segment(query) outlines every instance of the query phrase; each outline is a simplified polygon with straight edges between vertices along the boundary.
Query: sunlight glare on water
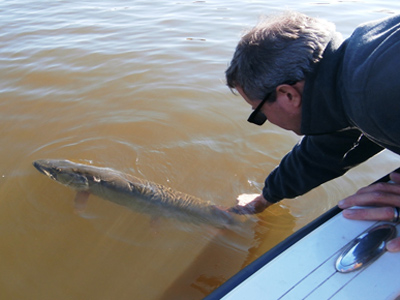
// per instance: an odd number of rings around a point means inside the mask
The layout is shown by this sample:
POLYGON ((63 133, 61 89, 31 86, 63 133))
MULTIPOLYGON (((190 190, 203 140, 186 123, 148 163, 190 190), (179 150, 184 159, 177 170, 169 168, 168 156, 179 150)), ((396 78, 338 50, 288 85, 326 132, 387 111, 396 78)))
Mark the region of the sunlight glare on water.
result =
POLYGON ((296 199, 282 201, 243 225, 243 230, 223 230, 210 226, 185 223, 170 219, 155 219, 92 196, 84 213, 80 215, 73 212, 75 192, 46 178, 33 168, 32 163, 35 159, 56 158, 111 168, 164 185, 225 207, 233 206, 239 193, 260 193, 265 178, 300 138, 268 124, 258 128, 246 123, 251 109, 243 100, 231 93, 225 84, 224 73, 243 30, 255 24, 260 15, 291 9, 328 19, 347 37, 357 24, 399 13, 397 1, 229 1, 46 1, 17 1, 0 2, 0 143, 0 225, 2 268, 0 274, 1 299, 201 299, 250 262, 331 207, 340 199, 385 174, 398 165, 399 159, 386 152, 345 176, 296 199))

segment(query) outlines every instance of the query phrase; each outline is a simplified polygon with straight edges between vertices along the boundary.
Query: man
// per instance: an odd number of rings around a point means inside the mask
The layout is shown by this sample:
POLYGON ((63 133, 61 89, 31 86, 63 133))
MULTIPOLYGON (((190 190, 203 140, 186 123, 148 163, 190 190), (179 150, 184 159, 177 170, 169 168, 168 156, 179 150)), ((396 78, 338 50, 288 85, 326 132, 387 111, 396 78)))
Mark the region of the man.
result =
MULTIPOLYGON (((267 119, 273 124, 305 137, 282 160, 280 164, 267 178, 261 195, 247 199, 231 210, 237 213, 257 213, 282 199, 296 197, 327 181, 342 175, 348 170, 386 148, 400 155, 400 15, 380 21, 362 25, 344 42, 331 23, 294 12, 288 12, 263 21, 243 36, 238 45, 226 74, 228 86, 238 92, 254 109, 248 121, 261 126, 267 119)), ((363 189, 339 203, 340 207, 345 209, 344 216, 355 219, 393 220, 399 218, 400 196, 400 174, 392 174, 393 185, 389 183, 374 185, 363 189), (373 209, 346 209, 356 206, 380 206, 373 209)), ((400 251, 400 239, 395 239, 387 247, 392 251, 400 251)))

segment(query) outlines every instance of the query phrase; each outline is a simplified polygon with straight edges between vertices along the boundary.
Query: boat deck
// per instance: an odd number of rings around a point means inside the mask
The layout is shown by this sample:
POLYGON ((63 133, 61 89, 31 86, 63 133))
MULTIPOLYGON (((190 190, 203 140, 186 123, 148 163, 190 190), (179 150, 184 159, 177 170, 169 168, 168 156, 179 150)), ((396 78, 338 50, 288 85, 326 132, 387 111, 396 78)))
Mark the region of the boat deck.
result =
MULTIPOLYGON (((398 238, 400 234, 400 223, 379 222, 371 221, 357 221, 344 218, 339 208, 336 206, 289 237, 239 272, 203 300, 265 300, 296 300, 300 299, 315 300, 331 299, 336 300, 356 299, 371 300, 400 300, 400 252, 392 253, 385 251, 377 259, 357 270, 345 274, 336 270, 336 261, 343 251, 351 242, 365 232, 382 224, 390 224, 396 227, 398 238)), ((376 251, 377 245, 371 242, 372 237, 365 240, 368 245, 367 250, 360 251, 362 256, 376 251)), ((377 182, 389 182, 389 174, 376 181, 377 182)), ((400 167, 394 171, 400 173, 400 167)))
MULTIPOLYGON (((319 300, 324 299, 361 299, 365 300, 390 299, 400 299, 400 253, 392 253, 386 252, 371 264, 359 270, 348 273, 341 273, 336 270, 335 263, 343 248, 356 237, 368 229, 385 222, 377 222, 357 221, 345 219, 342 214, 338 213, 308 234, 266 263, 256 261, 243 270, 205 299, 241 300, 262 299, 280 299, 284 300, 295 299, 319 300)), ((400 236, 400 225, 397 225, 397 236, 400 236)))

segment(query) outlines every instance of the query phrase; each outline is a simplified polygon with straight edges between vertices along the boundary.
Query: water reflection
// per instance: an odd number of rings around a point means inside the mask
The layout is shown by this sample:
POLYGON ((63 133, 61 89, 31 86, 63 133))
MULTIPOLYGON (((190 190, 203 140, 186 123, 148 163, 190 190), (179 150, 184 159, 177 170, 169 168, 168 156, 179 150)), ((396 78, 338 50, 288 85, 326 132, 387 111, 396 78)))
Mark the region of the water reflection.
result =
MULTIPOLYGON (((298 137, 269 125, 257 128, 245 123, 250 110, 246 103, 229 92, 224 83, 224 73, 243 28, 253 25, 260 14, 271 13, 282 8, 282 1, 235 1, 227 2, 211 1, 135 1, 129 4, 120 1, 86 2, 4 1, 0 3, 0 67, 0 205, 0 225, 2 268, 0 275, 0 289, 4 299, 200 299, 236 272, 302 226, 336 203, 339 198, 387 173, 399 160, 386 153, 346 176, 294 200, 286 200, 258 216, 249 233, 243 234, 199 226, 184 226, 171 220, 154 225, 148 216, 138 214, 93 196, 84 216, 74 215, 72 203, 74 192, 51 182, 37 173, 31 165, 32 160, 44 158, 59 158, 90 162, 122 171, 225 206, 234 205, 236 196, 243 193, 256 193, 261 190, 265 176, 278 164, 280 159, 298 141, 298 137)), ((361 22, 383 17, 399 10, 396 1, 330 1, 322 3, 285 1, 286 7, 327 18, 346 36, 361 22)))

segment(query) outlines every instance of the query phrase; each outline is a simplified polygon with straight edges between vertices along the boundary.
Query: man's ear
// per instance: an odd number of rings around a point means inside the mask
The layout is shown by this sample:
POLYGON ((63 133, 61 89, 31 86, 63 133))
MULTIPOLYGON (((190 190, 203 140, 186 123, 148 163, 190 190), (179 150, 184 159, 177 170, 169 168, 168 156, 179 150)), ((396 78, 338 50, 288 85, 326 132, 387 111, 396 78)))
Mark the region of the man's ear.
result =
POLYGON ((284 84, 280 85, 276 88, 277 100, 284 109, 289 112, 295 112, 301 109, 302 99, 302 89, 303 85, 299 82, 294 85, 284 84))

